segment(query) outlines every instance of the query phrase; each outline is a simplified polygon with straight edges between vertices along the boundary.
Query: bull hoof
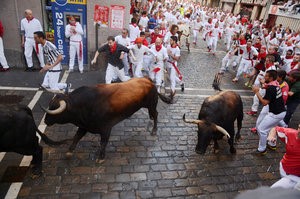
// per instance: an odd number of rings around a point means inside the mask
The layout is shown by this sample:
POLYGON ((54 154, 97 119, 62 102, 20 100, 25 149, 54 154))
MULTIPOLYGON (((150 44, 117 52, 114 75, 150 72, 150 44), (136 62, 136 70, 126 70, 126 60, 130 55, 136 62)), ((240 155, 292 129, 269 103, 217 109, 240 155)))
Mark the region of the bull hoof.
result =
POLYGON ((199 154, 203 155, 204 153, 204 152, 196 149, 195 151, 198 155, 199 154))
POLYGON ((71 152, 67 152, 66 155, 67 158, 69 159, 73 157, 73 153, 71 152))
POLYGON ((236 152, 236 149, 234 148, 230 148, 230 152, 233 154, 237 153, 236 152))
POLYGON ((42 176, 43 173, 41 169, 39 168, 37 168, 33 167, 30 174, 30 178, 32 179, 36 179, 42 176))
POLYGON ((152 130, 151 135, 152 136, 156 136, 157 135, 157 131, 156 130, 152 130))
POLYGON ((241 136, 240 135, 236 135, 235 140, 237 143, 240 139, 241 141, 241 136))
POLYGON ((106 160, 102 159, 96 159, 96 163, 99 164, 101 164, 106 160))

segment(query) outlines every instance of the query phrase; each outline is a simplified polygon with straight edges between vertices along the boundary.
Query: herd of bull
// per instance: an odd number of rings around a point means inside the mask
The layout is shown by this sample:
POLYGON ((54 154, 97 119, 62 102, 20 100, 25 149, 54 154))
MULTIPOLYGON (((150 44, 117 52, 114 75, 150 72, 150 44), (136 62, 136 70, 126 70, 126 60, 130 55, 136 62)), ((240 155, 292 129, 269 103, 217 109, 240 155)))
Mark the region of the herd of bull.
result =
MULTIPOLYGON (((97 162, 100 163, 104 161, 105 155, 105 149, 110 137, 111 131, 113 126, 132 115, 141 108, 147 108, 148 110, 150 119, 154 121, 151 135, 155 135, 157 131, 157 119, 158 113, 156 109, 159 97, 164 103, 171 103, 171 99, 159 93, 151 80, 147 78, 135 78, 126 82, 110 84, 100 84, 93 86, 84 86, 77 89, 70 93, 58 94, 50 101, 48 108, 41 107, 46 112, 45 121, 46 125, 73 123, 78 129, 66 154, 68 157, 72 156, 73 152, 81 138, 88 132, 101 135, 101 140, 100 147, 97 153, 97 162)), ((230 146, 230 152, 235 154, 234 142, 234 138, 239 139, 242 125, 243 115, 243 104, 239 95, 232 91, 223 91, 205 99, 200 110, 197 120, 186 119, 183 115, 183 121, 187 123, 193 123, 198 125, 198 141, 196 147, 196 153, 204 154, 212 139, 214 142, 214 149, 216 152, 219 148, 217 140, 222 138, 224 135, 228 137, 228 142, 230 146), (235 137, 234 123, 236 119, 238 130, 235 137)), ((53 141, 39 131, 34 121, 32 112, 27 106, 19 105, 4 106, 0 104, 0 152, 15 152, 24 155, 32 155, 33 157, 31 164, 32 172, 32 177, 37 177, 41 175, 42 171, 42 158, 43 154, 42 149, 38 142, 37 132, 45 143, 49 145, 60 145, 65 143, 69 140, 53 141)))

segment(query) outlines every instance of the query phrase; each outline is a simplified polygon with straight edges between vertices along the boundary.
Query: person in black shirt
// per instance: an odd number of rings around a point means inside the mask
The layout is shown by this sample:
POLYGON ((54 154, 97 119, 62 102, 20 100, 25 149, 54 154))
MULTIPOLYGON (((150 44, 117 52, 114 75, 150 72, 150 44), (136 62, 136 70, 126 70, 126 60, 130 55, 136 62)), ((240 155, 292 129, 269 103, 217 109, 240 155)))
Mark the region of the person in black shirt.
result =
POLYGON ((259 141, 259 145, 257 150, 257 154, 264 155, 266 154, 266 149, 267 147, 272 150, 276 150, 276 143, 267 143, 267 138, 268 134, 273 127, 277 126, 284 117, 286 113, 283 99, 279 83, 276 81, 277 77, 277 71, 273 70, 268 70, 264 76, 266 93, 263 98, 259 93, 259 87, 253 86, 252 90, 256 95, 263 106, 264 106, 257 120, 256 124, 256 128, 260 138, 259 141))
POLYGON ((129 49, 122 45, 118 44, 115 42, 115 38, 111 36, 110 35, 107 39, 108 42, 99 48, 96 52, 94 58, 91 62, 91 64, 95 64, 97 60, 97 58, 101 52, 105 52, 107 57, 108 63, 105 80, 106 84, 110 84, 112 81, 114 77, 118 77, 122 82, 127 81, 131 78, 127 76, 125 76, 124 67, 122 60, 124 58, 124 54, 129 52, 129 49))

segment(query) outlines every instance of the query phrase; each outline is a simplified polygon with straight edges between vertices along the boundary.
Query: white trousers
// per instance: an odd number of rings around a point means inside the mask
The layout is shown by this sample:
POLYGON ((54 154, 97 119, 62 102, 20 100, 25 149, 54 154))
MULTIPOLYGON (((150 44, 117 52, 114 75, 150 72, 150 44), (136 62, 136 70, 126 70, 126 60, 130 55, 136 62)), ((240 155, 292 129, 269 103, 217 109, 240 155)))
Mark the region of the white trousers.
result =
POLYGON ((231 36, 226 36, 224 39, 224 43, 226 43, 226 49, 229 50, 230 48, 231 40, 231 36))
MULTIPOLYGON (((254 95, 253 99, 253 103, 251 109, 252 111, 256 112, 258 111, 259 103, 260 103, 258 98, 257 95, 254 95)), ((259 93, 263 98, 265 95, 266 90, 261 88, 259 89, 259 93)))
MULTIPOLYGON (((154 58, 151 54, 149 55, 144 55, 143 58, 143 66, 144 70, 150 73, 150 70, 153 64, 154 64, 153 62, 154 58)), ((162 64, 163 66, 163 63, 162 64)))
POLYGON ((193 43, 196 43, 198 39, 199 34, 199 30, 195 30, 194 28, 193 33, 193 43))
POLYGON ((158 64, 151 65, 151 67, 149 69, 149 76, 155 83, 155 85, 160 86, 161 86, 163 77, 164 72, 163 74, 164 67, 162 66, 164 66, 162 61, 160 62, 156 63, 158 64), (159 71, 155 73, 153 70, 156 68, 157 68, 157 67, 161 69, 159 71))
POLYGON ((113 79, 117 76, 122 82, 127 81, 131 78, 127 76, 125 76, 124 68, 120 69, 119 68, 112 65, 108 63, 107 69, 106 72, 106 76, 105 78, 106 84, 110 84, 113 79))
POLYGON ((210 38, 209 41, 209 45, 208 45, 211 49, 211 50, 213 53, 216 52, 217 45, 218 39, 218 37, 208 37, 210 38))
POLYGON ((238 79, 241 75, 243 73, 250 74, 253 68, 252 63, 252 61, 251 60, 247 60, 243 58, 242 58, 237 71, 236 78, 238 79))
POLYGON ((128 54, 126 53, 124 53, 124 59, 123 57, 122 61, 124 65, 124 72, 126 76, 129 76, 129 65, 128 54))
MULTIPOLYGON (((24 48, 24 54, 26 59, 27 65, 29 68, 33 67, 32 55, 33 49, 37 52, 36 45, 36 43, 33 38, 26 38, 24 48)), ((38 58, 40 63, 40 67, 44 67, 45 65, 44 61, 43 48, 41 44, 38 44, 39 52, 37 55, 38 58)))
POLYGON ((296 189, 300 190, 300 177, 293 175, 287 175, 282 166, 282 164, 280 161, 280 168, 279 166, 280 174, 282 178, 276 182, 270 187, 272 188, 281 187, 287 189, 296 189))
MULTIPOLYGON (((285 111, 281 113, 276 115, 270 112, 269 111, 269 106, 267 105, 268 106, 264 106, 258 118, 257 117, 256 127, 259 137, 259 144, 258 149, 259 151, 263 151, 266 149, 267 139, 269 133, 271 129, 272 128, 278 125, 280 121, 284 118, 286 113, 285 111)), ((273 146, 276 144, 269 142, 268 144, 272 146, 273 146)))
POLYGON ((137 78, 143 77, 142 68, 143 70, 143 61, 141 62, 133 63, 132 66, 134 69, 134 77, 138 77, 137 78))
POLYGON ((3 68, 9 68, 9 66, 8 66, 6 58, 4 53, 3 40, 1 36, 0 38, 0 62, 3 68))
POLYGON ((229 69, 227 68, 230 66, 236 67, 238 64, 239 60, 239 56, 233 55, 229 55, 229 54, 228 52, 222 60, 222 62, 221 71, 225 71, 229 69))
POLYGON ((176 83, 182 84, 182 82, 177 75, 177 73, 174 67, 171 63, 167 62, 167 66, 169 73, 170 83, 170 87, 172 92, 175 92, 176 83))
POLYGON ((67 84, 65 83, 58 83, 60 74, 60 72, 48 72, 50 71, 46 72, 42 85, 43 86, 47 88, 49 87, 52 90, 61 90, 66 88, 67 86, 67 84))
POLYGON ((69 69, 72 70, 74 69, 75 61, 76 53, 77 55, 78 63, 79 67, 79 71, 83 71, 83 46, 82 42, 81 42, 70 41, 70 46, 69 57, 70 55, 69 62, 69 69), (81 46, 82 55, 81 60, 80 57, 80 48, 81 46), (79 44, 81 43, 81 45, 79 44))

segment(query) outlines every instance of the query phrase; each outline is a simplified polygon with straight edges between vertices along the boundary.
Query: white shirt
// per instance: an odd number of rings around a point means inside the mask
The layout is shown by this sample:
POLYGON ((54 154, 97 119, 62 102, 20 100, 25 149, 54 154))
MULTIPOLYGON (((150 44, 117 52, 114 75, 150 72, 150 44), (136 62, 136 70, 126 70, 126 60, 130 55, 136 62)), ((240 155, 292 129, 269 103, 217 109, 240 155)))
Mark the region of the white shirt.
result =
POLYGON ((162 64, 164 60, 168 59, 168 55, 167 50, 163 45, 160 51, 158 51, 157 52, 156 47, 154 44, 151 48, 152 51, 155 52, 155 53, 157 57, 158 64, 162 64))
POLYGON ((141 63, 143 62, 143 58, 145 53, 150 53, 154 55, 155 56, 156 56, 155 52, 152 51, 147 47, 143 45, 142 44, 140 48, 135 44, 136 45, 131 45, 127 47, 128 49, 132 50, 134 56, 136 60, 133 60, 133 63, 136 64, 141 63))
POLYGON ((140 25, 144 27, 144 28, 147 27, 148 27, 148 23, 149 19, 146 15, 145 18, 143 15, 140 19, 139 24, 140 25))
POLYGON ((129 37, 132 43, 133 42, 134 42, 137 37, 139 37, 140 33, 139 27, 137 25, 136 27, 131 24, 129 26, 129 37))
MULTIPOLYGON (((171 54, 176 57, 180 57, 180 50, 178 46, 177 46, 174 48, 170 47, 172 46, 170 45, 167 46, 167 51, 171 51, 171 54)), ((171 57, 169 57, 169 61, 175 63, 175 65, 177 65, 177 61, 175 60, 171 57)))
POLYGON ((131 41, 129 37, 123 38, 122 35, 119 35, 115 37, 115 41, 119 44, 120 44, 126 47, 129 46, 131 41))
POLYGON ((65 31, 65 36, 68 38, 70 38, 70 41, 82 41, 82 35, 84 34, 83 29, 80 23, 78 22, 76 22, 75 26, 73 26, 69 24, 66 26, 65 31), (75 32, 72 31, 72 27, 75 28, 75 32))
POLYGON ((242 58, 247 59, 245 60, 253 59, 254 55, 257 56, 258 54, 258 53, 255 47, 251 46, 251 48, 250 52, 247 52, 247 45, 240 45, 240 49, 244 50, 243 51, 242 58))
POLYGON ((215 27, 211 29, 211 32, 210 37, 218 38, 219 37, 219 33, 221 37, 222 32, 220 28, 215 28, 215 27))
POLYGON ((233 36, 231 35, 234 35, 235 30, 232 26, 232 28, 228 27, 225 29, 226 36, 230 38, 233 36))
POLYGON ((202 26, 202 22, 201 21, 199 22, 198 23, 196 19, 193 24, 193 29, 195 30, 199 30, 202 26))
POLYGON ((43 31, 43 29, 38 19, 34 18, 33 19, 29 21, 25 18, 24 17, 21 21, 21 31, 24 31, 26 39, 27 38, 32 38, 32 40, 34 36, 34 32, 39 31, 43 31))

